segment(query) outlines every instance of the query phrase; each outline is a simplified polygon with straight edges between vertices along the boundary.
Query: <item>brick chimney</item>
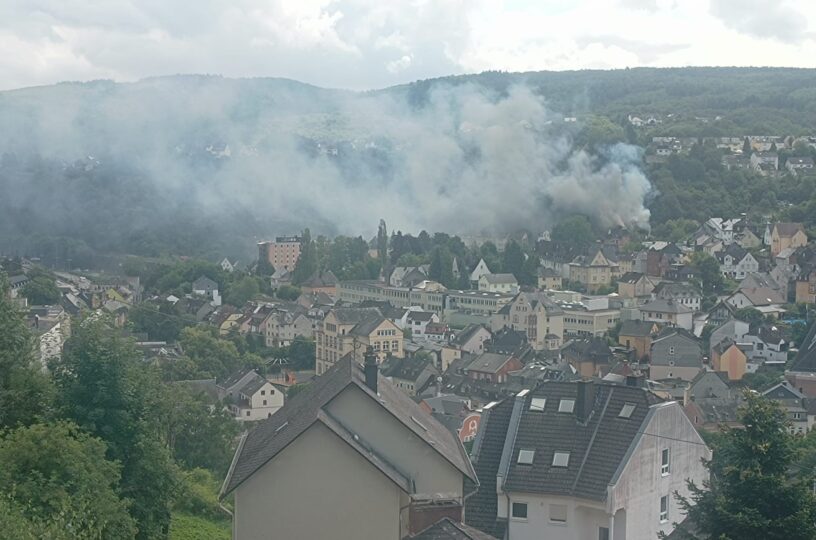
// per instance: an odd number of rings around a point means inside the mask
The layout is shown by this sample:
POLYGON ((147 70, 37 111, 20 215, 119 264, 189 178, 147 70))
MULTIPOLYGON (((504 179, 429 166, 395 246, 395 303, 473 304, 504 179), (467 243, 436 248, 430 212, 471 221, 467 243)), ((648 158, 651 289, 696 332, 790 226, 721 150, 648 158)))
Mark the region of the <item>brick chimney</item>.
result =
POLYGON ((581 380, 577 382, 577 392, 575 408, 575 412, 576 418, 579 423, 586 423, 589 419, 591 415, 595 399, 595 388, 593 380, 581 380))
POLYGON ((378 368, 375 355, 372 347, 368 345, 364 357, 364 365, 365 383, 374 393, 378 393, 378 368))

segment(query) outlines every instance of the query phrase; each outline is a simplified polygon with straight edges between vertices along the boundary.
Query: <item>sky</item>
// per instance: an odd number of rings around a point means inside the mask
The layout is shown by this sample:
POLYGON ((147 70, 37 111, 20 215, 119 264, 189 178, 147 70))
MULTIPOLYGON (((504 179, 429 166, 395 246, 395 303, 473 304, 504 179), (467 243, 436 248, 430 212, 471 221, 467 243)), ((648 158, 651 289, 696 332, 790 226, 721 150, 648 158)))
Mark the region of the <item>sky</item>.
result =
POLYGON ((220 74, 231 77, 286 77, 326 87, 361 89, 379 88, 439 76, 495 70, 503 71, 605 69, 645 66, 660 67, 698 65, 816 67, 816 0, 435 0, 0 0, 0 90, 79 80, 107 79, 131 81, 146 77, 184 73, 220 74))

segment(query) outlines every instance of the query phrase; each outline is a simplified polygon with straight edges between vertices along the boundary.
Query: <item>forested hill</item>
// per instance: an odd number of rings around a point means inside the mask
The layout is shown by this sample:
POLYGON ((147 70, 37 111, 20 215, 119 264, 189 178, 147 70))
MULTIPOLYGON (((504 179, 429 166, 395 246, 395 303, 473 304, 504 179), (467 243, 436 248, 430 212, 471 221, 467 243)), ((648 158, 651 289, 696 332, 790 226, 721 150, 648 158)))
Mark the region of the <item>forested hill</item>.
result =
POLYGON ((745 134, 811 135, 816 125, 816 69, 779 68, 690 67, 686 68, 638 68, 619 70, 548 71, 519 73, 491 72, 426 80, 386 89, 381 92, 405 94, 413 103, 423 103, 432 88, 442 85, 472 84, 501 91, 517 84, 530 85, 543 95, 552 109, 568 115, 596 114, 618 119, 633 114, 677 115, 682 117, 677 124, 663 127, 655 131, 676 136, 733 136, 745 134), (703 123, 693 121, 696 116, 712 120, 721 115, 721 121, 703 123))
MULTIPOLYGON (((0 252, 43 257, 47 262, 85 265, 99 252, 250 257, 257 240, 310 227, 319 234, 372 234, 380 216, 403 231, 440 230, 462 234, 503 233, 524 228, 537 232, 576 212, 597 216, 595 192, 604 190, 607 215, 595 225, 643 219, 651 208, 653 228, 670 219, 698 219, 708 208, 683 196, 719 182, 717 208, 745 212, 753 200, 725 186, 741 185, 742 179, 721 174, 712 155, 705 176, 686 187, 684 177, 640 165, 648 180, 640 173, 634 152, 607 151, 618 141, 643 146, 654 136, 812 135, 816 120, 816 70, 764 68, 637 69, 610 71, 510 73, 493 72, 428 80, 369 92, 334 91, 284 79, 236 79, 197 75, 151 78, 133 83, 100 82, 66 83, 0 93, 0 252), (659 118, 661 122, 633 130, 628 115, 659 118), (639 186, 633 193, 621 186, 639 186), (660 200, 668 191, 675 198, 660 200), (647 190, 649 180, 659 189, 647 190)), ((773 211, 774 199, 764 196, 762 211, 773 211)), ((796 196, 810 193, 810 186, 796 186, 796 196)), ((764 184, 755 186, 757 195, 769 193, 764 184)), ((789 194, 774 194, 782 202, 789 194)))

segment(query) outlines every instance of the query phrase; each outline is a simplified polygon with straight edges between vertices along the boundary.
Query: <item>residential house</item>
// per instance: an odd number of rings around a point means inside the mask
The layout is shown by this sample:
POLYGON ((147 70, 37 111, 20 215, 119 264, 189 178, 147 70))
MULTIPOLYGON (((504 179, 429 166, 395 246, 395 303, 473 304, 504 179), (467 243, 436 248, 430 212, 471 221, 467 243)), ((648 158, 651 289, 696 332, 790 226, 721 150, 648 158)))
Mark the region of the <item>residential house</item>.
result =
POLYGON ((223 382, 216 385, 219 398, 225 402, 236 420, 245 421, 261 420, 273 416, 284 404, 284 393, 276 387, 268 380, 253 370, 239 371, 223 382))
POLYGON ((716 254, 717 259, 720 264, 720 270, 724 277, 733 279, 742 280, 750 273, 759 271, 759 263, 752 255, 738 244, 734 243, 729 245, 722 251, 716 254))
POLYGON ((634 320, 623 321, 618 336, 618 342, 619 344, 635 351, 636 360, 641 360, 648 357, 651 350, 652 340, 653 336, 658 334, 659 328, 657 324, 653 322, 634 320))
POLYGON ((726 373, 711 371, 701 371, 686 387, 683 393, 683 406, 685 413, 696 429, 711 432, 719 432, 723 426, 734 427, 739 427, 738 413, 741 402, 741 388, 733 388, 726 373))
POLYGON ((617 263, 609 260, 605 255, 601 249, 596 247, 591 250, 586 254, 575 257, 569 265, 569 280, 575 282, 582 284, 586 288, 588 292, 594 292, 603 287, 609 286, 612 282, 613 274, 617 272, 617 263))
POLYGON ((404 329, 411 331, 411 337, 424 337, 426 333, 426 327, 431 323, 439 323, 440 320, 437 314, 433 312, 417 310, 407 310, 405 317, 405 322, 404 329))
POLYGON ((702 360, 703 356, 700 342, 694 336, 682 330, 669 328, 664 330, 658 337, 653 340, 650 352, 650 378, 655 380, 668 379, 679 379, 690 381, 694 379, 703 368, 702 360))
POLYGON ((644 274, 636 272, 627 272, 618 279, 618 295, 623 298, 641 298, 650 296, 655 288, 655 282, 650 278, 644 274))
POLYGON ((474 380, 484 380, 496 384, 505 382, 507 379, 507 373, 521 369, 523 365, 519 358, 511 353, 502 353, 486 352, 477 356, 464 368, 464 372, 467 377, 474 380))
POLYGON ((539 289, 550 290, 560 290, 563 285, 563 279, 561 275, 552 268, 543 267, 539 267, 537 273, 537 285, 539 289))
POLYGON ((607 343, 606 339, 601 337, 593 337, 591 338, 577 339, 569 341, 561 350, 562 358, 575 368, 577 374, 583 377, 602 377, 609 371, 613 356, 612 351, 607 343))
POLYGON ((428 275, 430 267, 428 264, 416 266, 398 266, 393 269, 389 277, 388 284, 393 287, 399 287, 408 288, 413 287, 422 282, 429 279, 428 275))
POLYGON ((652 296, 657 299, 671 300, 687 307, 695 312, 700 311, 702 303, 702 293, 697 286, 686 282, 672 282, 662 281, 653 289, 652 296))
POLYGON ((785 164, 786 169, 793 174, 806 173, 812 172, 814 168, 814 160, 810 157, 788 157, 785 164))
POLYGON ((333 297, 337 295, 337 287, 338 279, 331 270, 319 270, 314 273, 304 282, 300 286, 303 294, 307 294, 324 293, 333 297))
POLYGON ((372 346, 380 362, 388 355, 400 358, 404 356, 403 332, 398 326, 388 319, 376 308, 346 308, 342 307, 330 310, 319 326, 315 334, 316 342, 316 369, 318 376, 324 373, 335 363, 348 353, 357 361, 361 361, 367 347, 372 346))
POLYGON ((478 290, 481 291, 494 293, 515 294, 518 292, 519 288, 518 282, 513 274, 505 273, 499 274, 485 273, 479 278, 478 285, 478 290))
POLYGON ((414 354, 408 357, 402 358, 390 357, 381 366, 382 375, 388 379, 393 385, 412 397, 419 395, 431 385, 436 383, 436 379, 440 376, 440 371, 434 366, 433 356, 426 354, 414 354))
POLYGON ((757 365, 774 365, 778 367, 783 367, 787 364, 788 350, 788 343, 783 337, 781 332, 777 326, 764 324, 755 331, 747 334, 741 338, 739 343, 746 354, 750 363, 757 365))
POLYGON ((808 414, 808 398, 794 387, 787 381, 783 381, 763 392, 762 395, 767 398, 777 402, 786 412, 789 423, 789 433, 793 435, 803 435, 813 429, 814 417, 808 414))
POLYGON ((586 539, 621 540, 653 540, 660 533, 670 533, 683 514, 674 493, 689 497, 688 480, 700 485, 709 477, 702 461, 712 454, 677 402, 664 402, 643 388, 587 381, 575 382, 546 382, 484 408, 472 456, 480 483, 477 493, 466 500, 465 523, 500 538, 561 540, 586 539))
POLYGON ((746 355, 735 341, 727 338, 711 347, 711 364, 713 369, 717 372, 725 372, 731 381, 741 380, 746 373, 747 359, 746 355))
POLYGON ((470 274, 470 280, 472 288, 478 288, 479 283, 482 276, 491 272, 484 260, 481 258, 470 274))
POLYGON ((270 277, 270 285, 273 289, 277 289, 284 286, 288 286, 292 284, 292 271, 287 269, 283 267, 275 268, 273 273, 270 277))
POLYGON ((478 485, 478 479, 459 439, 401 391, 378 375, 375 357, 367 354, 365 366, 361 366, 348 354, 289 401, 272 417, 242 436, 221 491, 221 498, 231 494, 234 498, 232 539, 243 540, 280 538, 339 539, 344 540, 402 538, 421 531, 445 516, 461 522, 467 485, 478 485))
MULTIPOLYGON (((644 273, 650 276, 659 277, 666 277, 668 273, 676 264, 680 263, 683 256, 683 252, 676 244, 667 242, 654 242, 649 248, 646 253, 646 268, 644 273)), ((641 271, 636 268, 635 271, 641 271)))
POLYGON ((460 331, 455 333, 449 342, 443 346, 441 353, 441 370, 443 373, 447 371, 451 363, 461 357, 463 353, 478 355, 484 352, 484 345, 485 341, 491 339, 492 335, 491 331, 484 325, 478 324, 472 324, 460 331))
POLYGON ((201 276, 192 283, 192 293, 195 295, 209 297, 213 306, 221 306, 221 297, 219 293, 218 284, 205 276, 201 276))
POLYGON ((438 421, 444 425, 464 443, 472 441, 477 436, 481 413, 477 410, 473 410, 471 399, 454 394, 438 394, 425 398, 419 403, 422 408, 433 415, 438 421))
POLYGON ((720 325, 735 317, 736 308, 727 302, 723 301, 720 301, 711 308, 708 312, 707 323, 715 325, 720 325))
POLYGON ((285 309, 275 309, 269 315, 263 323, 262 330, 266 347, 281 347, 290 345, 297 337, 312 338, 314 334, 313 322, 308 316, 306 310, 298 309, 287 310, 285 309))
POLYGON ((775 152, 764 151, 760 152, 754 152, 751 156, 751 165, 756 171, 760 171, 764 170, 766 166, 772 170, 778 170, 778 154, 775 152))
POLYGON ((564 337, 573 337, 603 336, 616 326, 621 317, 620 309, 610 307, 608 296, 599 297, 583 297, 581 301, 576 303, 570 302, 557 303, 563 311, 564 337))
POLYGON ((807 246, 808 238, 802 223, 775 223, 771 231, 771 254, 775 256, 785 249, 807 246))
POLYGON ((552 300, 547 294, 540 292, 523 292, 517 294, 510 303, 505 306, 495 315, 491 319, 491 328, 494 332, 507 327, 524 333, 531 346, 537 351, 558 349, 561 345, 564 334, 564 313, 561 307, 552 300))
POLYGON ((422 338, 427 341, 438 344, 446 343, 450 339, 451 329, 447 324, 439 322, 431 322, 426 325, 422 338))
POLYGON ((809 398, 816 398, 816 324, 814 324, 802 342, 798 344, 798 352, 789 370, 785 372, 785 377, 795 389, 809 398))
POLYGON ((796 280, 795 287, 795 301, 798 303, 806 303, 811 304, 816 303, 816 266, 809 266, 803 269, 796 280))
POLYGON ((781 307, 786 301, 779 291, 768 287, 745 287, 738 290, 724 300, 737 310, 745 308, 754 308, 767 315, 777 316, 785 310, 781 307))
POLYGON ((744 249, 754 249, 762 247, 762 239, 749 228, 745 227, 743 230, 735 234, 735 242, 744 249))
POLYGON ((722 342, 727 340, 738 343, 744 343, 744 337, 750 332, 750 325, 746 322, 734 318, 730 318, 715 328, 709 335, 709 347, 713 348, 722 342))
POLYGON ((235 271, 237 267, 237 261, 233 263, 229 259, 225 257, 220 261, 219 266, 226 272, 231 273, 235 271))
POLYGON ((646 304, 640 306, 641 320, 651 322, 678 327, 690 331, 693 327, 693 310, 687 306, 671 299, 656 299, 646 304))

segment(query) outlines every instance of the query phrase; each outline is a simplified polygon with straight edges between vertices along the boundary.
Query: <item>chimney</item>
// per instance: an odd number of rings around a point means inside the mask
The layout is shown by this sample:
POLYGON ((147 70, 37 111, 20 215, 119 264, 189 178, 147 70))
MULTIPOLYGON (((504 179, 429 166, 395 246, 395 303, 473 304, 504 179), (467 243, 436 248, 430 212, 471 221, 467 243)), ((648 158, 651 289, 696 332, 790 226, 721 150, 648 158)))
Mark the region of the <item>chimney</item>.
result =
POLYGON ((625 385, 629 387, 643 387, 643 382, 642 377, 637 375, 626 375, 625 385))
POLYGON ((577 394, 575 408, 576 417, 579 423, 586 423, 591 415, 595 398, 595 391, 594 382, 591 380, 581 380, 577 382, 577 394))
POLYGON ((375 355, 371 346, 367 346, 364 358, 364 365, 365 383, 374 393, 378 393, 378 368, 375 355))

